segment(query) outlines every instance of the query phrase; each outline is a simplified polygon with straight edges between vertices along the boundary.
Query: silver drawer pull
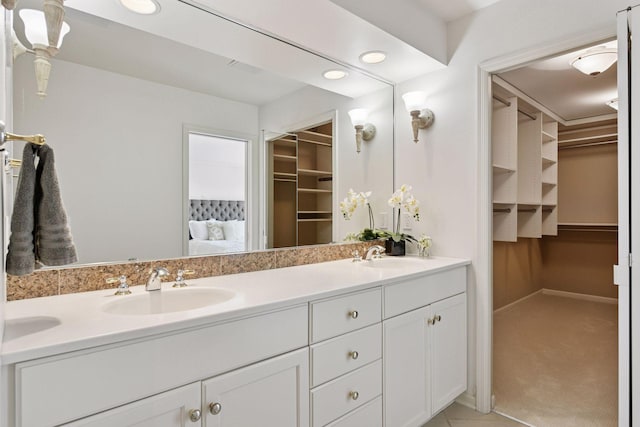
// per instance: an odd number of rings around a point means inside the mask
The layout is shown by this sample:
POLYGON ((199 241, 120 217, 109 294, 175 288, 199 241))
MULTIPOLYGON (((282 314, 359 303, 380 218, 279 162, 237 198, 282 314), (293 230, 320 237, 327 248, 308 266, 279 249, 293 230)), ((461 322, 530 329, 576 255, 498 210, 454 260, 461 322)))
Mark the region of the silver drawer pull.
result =
POLYGON ((200 421, 201 417, 201 411, 198 409, 193 409, 189 411, 189 419, 193 422, 195 422, 200 421))
POLYGON ((359 355, 360 354, 356 351, 350 351, 348 354, 351 359, 356 360, 358 359, 359 355))
POLYGON ((433 318, 428 318, 427 320, 427 324, 430 325, 434 325, 435 323, 435 317, 433 318))
POLYGON ((436 315, 434 319, 435 319, 434 324, 435 322, 436 321, 440 322, 442 319, 443 318, 439 315, 436 315))
POLYGON ((357 319, 359 315, 358 311, 354 310, 350 311, 349 310, 348 316, 352 318, 353 319, 357 319))
POLYGON ((355 401, 356 400, 359 398, 359 393, 356 391, 352 391, 349 393, 349 397, 353 400, 355 401))
POLYGON ((221 404, 216 402, 217 403, 211 403, 209 406, 209 410, 212 415, 217 415, 221 412, 222 408, 221 404))

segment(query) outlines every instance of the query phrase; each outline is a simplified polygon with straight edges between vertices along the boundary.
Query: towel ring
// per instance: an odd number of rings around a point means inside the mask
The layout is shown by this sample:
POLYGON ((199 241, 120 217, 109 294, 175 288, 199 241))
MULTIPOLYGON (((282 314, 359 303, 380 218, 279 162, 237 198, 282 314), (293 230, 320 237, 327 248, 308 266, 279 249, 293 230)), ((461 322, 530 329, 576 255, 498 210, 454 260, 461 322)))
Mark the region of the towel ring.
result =
POLYGON ((31 143, 37 145, 45 145, 46 139, 43 135, 39 134, 26 136, 14 134, 5 131, 5 123, 0 121, 0 146, 4 146, 7 141, 23 141, 31 143))

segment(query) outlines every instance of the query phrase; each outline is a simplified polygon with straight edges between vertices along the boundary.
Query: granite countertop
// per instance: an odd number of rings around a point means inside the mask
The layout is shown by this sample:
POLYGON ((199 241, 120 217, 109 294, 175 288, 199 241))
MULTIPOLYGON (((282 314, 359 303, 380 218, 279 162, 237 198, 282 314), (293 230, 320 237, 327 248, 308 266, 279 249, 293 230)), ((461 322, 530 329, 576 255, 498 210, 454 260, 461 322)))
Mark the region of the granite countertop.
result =
MULTIPOLYGON (((234 296, 227 301, 195 309, 158 314, 135 315, 113 314, 103 310, 113 302, 131 296, 114 296, 114 289, 6 302, 5 329, 0 357, 3 365, 134 339, 245 317, 297 305, 347 292, 357 291, 389 283, 399 278, 406 278, 470 264, 470 260, 444 257, 422 258, 408 257, 389 257, 369 262, 353 263, 349 260, 345 260, 190 280, 188 289, 216 288, 232 292, 234 296)), ((132 286, 132 296, 148 294, 142 286, 132 286)), ((163 292, 180 292, 182 289, 172 289, 170 283, 163 283, 163 292)))

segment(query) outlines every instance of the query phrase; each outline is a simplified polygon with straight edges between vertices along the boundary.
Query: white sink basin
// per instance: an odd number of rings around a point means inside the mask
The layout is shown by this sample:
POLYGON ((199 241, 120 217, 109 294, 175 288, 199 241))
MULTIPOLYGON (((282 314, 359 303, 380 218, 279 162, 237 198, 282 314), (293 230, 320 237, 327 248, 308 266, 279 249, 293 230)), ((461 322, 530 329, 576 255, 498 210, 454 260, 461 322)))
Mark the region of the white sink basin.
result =
POLYGON ((196 309, 225 302, 231 299, 235 296, 234 292, 226 290, 214 288, 180 288, 176 289, 144 292, 144 294, 119 296, 102 307, 102 310, 110 314, 127 315, 139 315, 162 314, 196 309))

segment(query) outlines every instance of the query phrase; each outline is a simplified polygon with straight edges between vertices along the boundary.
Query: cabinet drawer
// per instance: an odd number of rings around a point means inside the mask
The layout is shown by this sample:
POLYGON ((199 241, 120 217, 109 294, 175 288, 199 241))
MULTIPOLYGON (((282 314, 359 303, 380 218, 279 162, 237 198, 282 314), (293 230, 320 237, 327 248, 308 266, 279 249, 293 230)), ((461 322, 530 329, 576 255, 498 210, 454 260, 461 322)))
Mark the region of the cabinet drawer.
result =
POLYGON ((382 427, 382 397, 379 397, 339 419, 327 425, 326 427, 382 427))
POLYGON ((311 303, 311 343, 317 342, 361 328, 381 321, 382 305, 382 292, 379 288, 363 292, 355 293, 340 297, 311 303))
POLYGON ((381 324, 378 323, 363 329, 349 333, 333 339, 311 346, 311 358, 312 370, 311 385, 314 387, 381 358, 382 351, 381 324))
POLYGON ((197 329, 190 329, 148 339, 101 347, 17 364, 15 371, 16 393, 16 427, 37 426, 52 426, 90 415, 186 384, 302 347, 308 344, 308 306, 304 305, 293 308, 197 329))
POLYGON ((382 362, 379 360, 321 386, 311 391, 313 427, 322 426, 359 407, 382 394, 382 362))
POLYGON ((403 281, 390 285, 384 286, 384 319, 389 318, 427 305, 443 299, 466 291, 466 266, 465 266, 403 281))

